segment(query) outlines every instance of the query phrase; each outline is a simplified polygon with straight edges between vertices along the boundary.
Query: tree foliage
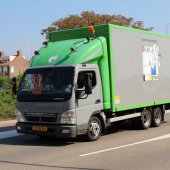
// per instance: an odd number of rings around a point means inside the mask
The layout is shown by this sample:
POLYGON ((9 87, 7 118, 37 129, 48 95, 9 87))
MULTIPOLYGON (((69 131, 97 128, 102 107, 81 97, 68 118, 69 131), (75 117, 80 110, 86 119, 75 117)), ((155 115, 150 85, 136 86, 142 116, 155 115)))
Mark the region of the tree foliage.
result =
POLYGON ((91 25, 104 24, 114 24, 122 26, 132 27, 133 28, 137 28, 143 30, 149 31, 153 29, 153 27, 147 28, 144 27, 144 25, 143 21, 135 21, 135 19, 131 17, 126 17, 121 15, 117 15, 99 14, 94 13, 96 12, 90 11, 85 11, 78 15, 69 15, 68 17, 62 18, 59 19, 51 24, 48 28, 42 29, 41 33, 44 34, 45 32, 45 34, 49 32, 54 31, 70 29, 82 27, 91 25))
POLYGON ((9 77, 2 75, 0 75, 0 86, 1 88, 10 89, 11 87, 11 81, 9 77))
MULTIPOLYGON (((10 77, 9 79, 9 77, 2 74, 0 76, 0 122, 1 120, 14 119, 15 117, 15 106, 16 100, 11 96, 13 96, 12 93, 12 81, 10 77), (4 90, 5 89, 7 90, 4 90)), ((22 75, 23 74, 21 74, 16 77, 17 82, 17 86, 18 85, 21 79, 22 75)))
MULTIPOLYGON (((2 74, 0 74, 0 88, 2 88, 10 90, 12 87, 12 79, 7 76, 6 76, 2 74)), ((24 74, 21 74, 16 77, 17 82, 17 86, 18 85, 23 75, 24 74)))

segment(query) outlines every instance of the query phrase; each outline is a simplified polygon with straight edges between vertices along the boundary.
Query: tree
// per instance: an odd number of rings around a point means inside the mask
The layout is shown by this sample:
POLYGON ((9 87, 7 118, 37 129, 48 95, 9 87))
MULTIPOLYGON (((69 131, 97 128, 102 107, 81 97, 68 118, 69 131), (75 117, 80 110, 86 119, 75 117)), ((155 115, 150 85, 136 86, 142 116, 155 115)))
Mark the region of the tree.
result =
POLYGON ((70 15, 67 17, 58 19, 57 21, 53 22, 50 26, 46 28, 41 30, 41 34, 47 34, 48 32, 62 30, 77 28, 85 26, 100 24, 114 24, 122 26, 132 27, 133 28, 137 28, 143 30, 150 31, 154 28, 153 27, 147 28, 144 27, 144 25, 143 21, 135 21, 134 18, 128 17, 130 18, 120 15, 115 15, 101 14, 97 14, 93 11, 84 11, 79 15, 70 15))

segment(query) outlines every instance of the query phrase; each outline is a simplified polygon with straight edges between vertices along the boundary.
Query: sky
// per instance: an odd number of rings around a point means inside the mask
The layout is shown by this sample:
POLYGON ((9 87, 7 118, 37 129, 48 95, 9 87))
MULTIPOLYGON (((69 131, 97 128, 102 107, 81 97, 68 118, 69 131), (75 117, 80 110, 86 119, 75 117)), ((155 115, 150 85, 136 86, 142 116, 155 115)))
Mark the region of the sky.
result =
MULTIPOLYGON (((105 0, 0 0, 0 51, 2 51, 7 55, 15 55, 17 50, 21 50, 28 60, 33 56, 34 51, 39 49, 43 41, 45 41, 45 37, 40 34, 42 29, 47 27, 51 25, 51 23, 61 18, 67 17, 68 15, 75 14, 79 14, 83 11, 93 11, 99 14, 108 14, 110 15, 114 14, 118 14, 133 18, 137 21, 144 21, 144 27, 154 27, 153 31, 158 33, 165 34, 166 32, 166 26, 170 21, 170 0, 105 0)), ((168 32, 170 35, 170 23, 168 26, 168 32)))

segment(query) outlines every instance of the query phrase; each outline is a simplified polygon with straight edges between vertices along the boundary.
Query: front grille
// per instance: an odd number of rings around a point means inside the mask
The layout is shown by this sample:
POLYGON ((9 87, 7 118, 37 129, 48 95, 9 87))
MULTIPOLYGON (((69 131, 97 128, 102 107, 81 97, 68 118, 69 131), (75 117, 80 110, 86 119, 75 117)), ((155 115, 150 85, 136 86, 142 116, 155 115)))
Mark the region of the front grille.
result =
POLYGON ((37 122, 41 123, 46 122, 56 122, 57 120, 57 115, 59 114, 55 113, 25 113, 25 117, 27 121, 33 122, 37 122))

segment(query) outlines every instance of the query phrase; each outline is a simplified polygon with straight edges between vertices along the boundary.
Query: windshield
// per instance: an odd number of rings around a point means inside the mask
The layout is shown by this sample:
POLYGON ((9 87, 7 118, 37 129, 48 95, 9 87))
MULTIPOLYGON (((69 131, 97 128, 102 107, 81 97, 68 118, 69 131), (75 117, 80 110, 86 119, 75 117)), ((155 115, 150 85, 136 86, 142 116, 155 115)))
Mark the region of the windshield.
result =
POLYGON ((22 101, 31 100, 31 101, 36 100, 41 101, 46 100, 44 101, 51 100, 65 100, 71 97, 73 85, 74 72, 74 68, 72 67, 60 67, 58 68, 45 68, 31 69, 27 70, 23 77, 19 87, 17 99, 22 101))

